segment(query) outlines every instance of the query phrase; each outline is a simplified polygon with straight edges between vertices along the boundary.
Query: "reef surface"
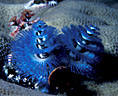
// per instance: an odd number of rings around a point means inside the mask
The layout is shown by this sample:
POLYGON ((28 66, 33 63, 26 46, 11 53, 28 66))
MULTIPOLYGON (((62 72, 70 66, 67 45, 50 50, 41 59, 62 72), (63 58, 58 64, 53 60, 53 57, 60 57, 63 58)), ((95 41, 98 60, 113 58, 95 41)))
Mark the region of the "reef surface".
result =
MULTIPOLYGON (((118 55, 118 15, 118 10, 115 3, 111 4, 108 3, 112 1, 110 0, 104 0, 107 2, 103 2, 103 0, 65 0, 61 2, 57 5, 58 6, 48 8, 40 9, 36 9, 35 13, 36 12, 39 11, 37 15, 36 13, 36 17, 41 17, 47 24, 51 25, 60 29, 64 26, 68 26, 71 24, 79 25, 90 24, 97 25, 100 29, 100 33, 101 33, 100 37, 104 46, 105 50, 106 53, 109 54, 114 57, 114 58, 112 58, 110 57, 106 59, 110 59, 110 64, 105 65, 104 69, 105 68, 115 66, 118 62, 116 59, 118 55)), ((8 22, 12 16, 13 16, 17 14, 23 10, 26 2, 23 1, 25 0, 19 0, 13 1, 15 0, 9 0, 4 2, 1 0, 0 1, 0 35, 4 35, 4 36, 8 37, 8 35, 11 30, 12 29, 8 28, 8 22)), ((39 94, 42 96, 49 96, 46 94, 41 93, 37 90, 33 90, 27 89, 23 87, 18 87, 20 86, 11 83, 5 82, 7 81, 0 80, 0 92, 1 96, 39 96, 39 94), (13 89, 15 90, 10 90, 13 89)), ((108 81, 104 83, 97 84, 94 82, 90 82, 86 81, 85 80, 84 85, 86 85, 88 89, 92 91, 96 91, 96 92, 97 96, 113 96, 117 96, 118 92, 118 87, 117 89, 118 84, 118 80, 112 81, 112 82, 108 80, 108 81)), ((108 69, 106 70, 110 71, 114 70, 110 68, 110 70, 108 69)), ((108 72, 108 75, 111 75, 110 72, 108 72)), ((95 96, 96 96, 96 95, 92 94, 95 96)), ((117 75, 115 72, 114 73, 117 75)), ((48 95, 51 96, 53 95, 48 95)))

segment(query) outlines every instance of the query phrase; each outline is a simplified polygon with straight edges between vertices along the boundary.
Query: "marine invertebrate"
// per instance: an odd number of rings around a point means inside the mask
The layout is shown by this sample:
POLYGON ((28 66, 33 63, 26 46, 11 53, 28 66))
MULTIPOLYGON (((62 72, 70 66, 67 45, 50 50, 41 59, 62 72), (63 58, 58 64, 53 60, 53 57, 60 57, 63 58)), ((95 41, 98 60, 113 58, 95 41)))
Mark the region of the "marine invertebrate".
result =
POLYGON ((21 11, 21 15, 19 19, 17 19, 17 16, 12 17, 9 22, 10 22, 9 26, 11 27, 12 26, 16 26, 15 31, 14 31, 10 33, 10 37, 15 38, 15 37, 18 33, 20 31, 24 29, 25 30, 26 28, 27 30, 29 26, 30 27, 32 24, 33 23, 37 21, 38 19, 30 21, 29 21, 32 16, 34 16, 34 13, 31 12, 33 11, 25 9, 22 13, 21 11))
POLYGON ((48 88, 47 90, 48 84, 48 79, 49 75, 55 68, 59 66, 66 65, 67 67, 68 61, 68 56, 66 53, 66 51, 61 43, 57 35, 58 34, 58 30, 56 28, 46 25, 47 24, 40 20, 34 23, 33 23, 32 27, 27 30, 22 31, 16 35, 15 39, 16 40, 11 42, 11 54, 7 56, 11 58, 9 58, 8 57, 8 61, 4 67, 4 70, 12 70, 11 73, 7 71, 6 74, 8 79, 15 82, 25 82, 22 84, 26 83, 25 85, 34 88, 38 85, 39 85, 39 88, 43 88, 40 90, 47 92, 48 92, 48 88), (11 55, 12 56, 12 60, 11 57, 11 55))
POLYGON ((21 17, 17 20, 14 16, 10 21, 10 26, 17 26, 17 30, 11 33, 12 34, 13 33, 12 37, 16 37, 13 39, 15 40, 10 43, 11 45, 11 54, 8 55, 8 59, 4 67, 3 68, 8 79, 14 82, 21 83, 26 86, 30 86, 31 88, 35 88, 38 86, 40 87, 42 91, 47 92, 49 91, 48 87, 49 85, 47 80, 51 77, 50 73, 55 72, 54 70, 58 67, 62 66, 69 67, 71 71, 77 74, 83 75, 89 78, 93 78, 95 64, 99 63, 100 61, 100 56, 103 51, 103 47, 101 43, 101 40, 96 36, 100 34, 95 30, 99 30, 98 28, 93 26, 94 25, 87 26, 86 24, 85 28, 79 25, 78 26, 72 25, 71 24, 70 28, 67 27, 63 27, 61 31, 65 34, 58 34, 59 30, 54 27, 50 26, 49 27, 46 23, 39 19, 36 19, 30 22, 30 18, 34 15, 31 11, 26 9, 21 13, 21 17))
POLYGON ((64 39, 62 40, 64 44, 69 51, 68 55, 72 58, 70 61, 70 68, 72 72, 83 75, 89 78, 93 78, 94 77, 94 73, 96 64, 98 64, 101 60, 101 56, 104 52, 104 48, 101 42, 101 39, 96 36, 100 34, 97 32, 98 28, 92 25, 88 26, 86 24, 84 29, 84 27, 79 25, 77 26, 71 25, 70 28, 66 27, 62 28, 62 32, 64 32, 64 35, 61 35, 60 38, 64 39))
POLYGON ((17 34, 16 38, 15 36, 15 41, 12 41, 11 46, 11 54, 7 56, 10 57, 8 61, 4 67, 4 72, 5 70, 8 79, 14 82, 20 83, 24 85, 32 88, 36 88, 38 85, 42 92, 49 92, 49 85, 50 80, 49 80, 54 73, 57 68, 61 68, 62 65, 64 69, 66 68, 72 72, 82 75, 88 78, 94 78, 95 69, 93 68, 97 65, 96 64, 100 62, 100 57, 103 52, 103 47, 101 43, 101 39, 100 39, 96 36, 100 34, 99 33, 95 31, 99 29, 98 28, 93 26, 94 25, 87 26, 86 24, 85 28, 79 25, 80 26, 71 25, 70 28, 66 27, 62 28, 62 32, 65 34, 58 34, 59 31, 55 28, 51 26, 48 26, 47 24, 40 20, 39 20, 31 25, 33 26, 27 30, 24 30, 17 34), (10 74, 8 71, 8 70, 12 70, 10 74))
POLYGON ((17 23, 16 17, 14 21, 13 19, 13 24, 18 25, 19 31, 16 36, 14 41, 11 43, 11 54, 8 55, 8 63, 7 61, 4 67, 4 70, 8 78, 9 79, 14 82, 21 83, 24 85, 29 86, 32 88, 39 86, 43 92, 48 92, 48 78, 51 72, 54 72, 55 68, 62 66, 65 66, 70 68, 71 72, 73 72, 77 74, 83 75, 89 78, 93 78, 94 70, 95 65, 100 62, 100 56, 103 51, 103 47, 101 43, 101 40, 96 36, 100 34, 99 33, 95 31, 99 29, 98 28, 91 25, 89 26, 85 26, 85 28, 81 26, 79 26, 71 25, 70 28, 66 27, 62 28, 62 30, 63 34, 58 35, 58 31, 56 28, 49 26, 42 21, 38 19, 34 20, 34 22, 30 22, 29 19, 35 14, 32 14, 30 10, 25 10, 22 14, 20 18, 21 22, 18 22, 17 23), (26 22, 24 23, 22 25, 22 22, 26 22), (8 70, 12 70, 11 72, 8 70), (21 24, 22 26, 19 25, 21 24), (24 26, 26 25, 27 27, 24 26), (23 30, 26 29, 28 30, 23 30), (10 59, 10 64, 9 62, 10 59))

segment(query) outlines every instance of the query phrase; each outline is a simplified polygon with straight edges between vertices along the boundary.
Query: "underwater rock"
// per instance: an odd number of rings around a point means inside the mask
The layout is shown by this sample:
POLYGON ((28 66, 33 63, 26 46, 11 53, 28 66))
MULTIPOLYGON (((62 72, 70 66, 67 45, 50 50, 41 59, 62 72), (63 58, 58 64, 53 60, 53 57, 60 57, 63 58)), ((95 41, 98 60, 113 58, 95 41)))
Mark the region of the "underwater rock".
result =
POLYGON ((4 57, 10 53, 10 47, 9 43, 10 43, 8 39, 4 37, 0 37, 0 60, 1 62, 4 58, 4 57))
MULTIPOLYGON (((116 53, 118 54, 117 48, 118 49, 117 43, 118 39, 117 30, 118 32, 117 21, 117 10, 114 9, 104 5, 104 4, 95 3, 91 2, 75 0, 68 0, 70 1, 66 0, 64 3, 60 3, 59 6, 52 8, 51 7, 49 11, 45 11, 46 14, 41 14, 43 19, 49 24, 56 27, 56 28, 60 28, 60 25, 64 25, 61 28, 67 24, 70 25, 70 23, 75 24, 81 24, 79 25, 87 24, 87 25, 91 24, 99 26, 101 30, 99 32, 101 33, 100 38, 102 37, 102 41, 106 51, 111 54, 116 55, 116 53), (66 14, 66 16, 64 16, 60 14, 66 12, 64 11, 68 11, 66 14), (74 6, 74 8, 72 8, 72 5, 75 5, 74 6), (79 7, 80 11, 77 10, 79 7), (73 3, 71 2, 75 2, 75 3, 71 4, 73 3), (57 11, 53 11, 56 10, 57 8, 57 11), (70 13, 73 12, 74 14, 70 13), (63 10, 63 11, 61 10, 62 8, 63 10), (77 5, 76 7, 75 4, 77 5), (71 16, 69 15, 72 14, 71 16), (102 21, 103 23, 100 22, 102 21), (47 14, 48 13, 50 14, 47 14), (69 13, 71 14, 68 14, 69 13), (76 19, 77 18, 79 19, 76 19), (61 20, 63 21, 60 21, 61 20)), ((7 24, 9 19, 10 18, 15 15, 19 13, 19 10, 22 10, 24 5, 24 4, 17 5, 19 4, 10 5, 0 4, 0 19, 1 23, 3 23, 6 27, 3 28, 1 26, 2 29, 1 33, 4 33, 7 38, 8 36, 9 30, 4 30, 8 28, 7 24)), ((86 85, 91 86, 91 90, 95 89, 99 95, 105 95, 103 96, 110 95, 117 95, 117 82, 114 82, 109 84, 105 83, 105 86, 106 90, 103 89, 104 84, 100 84, 100 86, 99 86, 96 85, 87 83, 89 84, 86 85), (115 85, 116 87, 113 86, 115 85), (97 86, 97 88, 95 87, 97 86)), ((21 92, 23 94, 20 96, 24 96, 27 91, 23 92, 19 90, 13 95, 16 96, 17 93, 21 92)), ((110 66, 114 64, 114 59, 110 64, 110 66)), ((7 90, 7 86, 6 88, 5 86, 4 90, 7 90)), ((7 93, 11 95, 14 94, 11 92, 12 93, 7 93)), ((8 89, 8 90, 12 90, 10 89, 12 88, 8 89)), ((18 87, 16 86, 17 87, 13 89, 15 89, 18 87)), ((22 1, 25 2, 27 1, 22 1)), ((117 61, 116 64, 117 66, 117 61)), ((106 70, 106 65, 105 68, 106 70)), ((5 85, 4 82, 3 84, 5 85)), ((11 0, 13 1, 15 0, 11 0)), ((14 92, 14 90, 12 91, 14 92)))
POLYGON ((8 43, 10 43, 8 39, 2 36, 0 38, 0 78, 5 78, 1 75, 3 75, 2 69, 3 69, 5 58, 10 52, 10 44, 8 43))

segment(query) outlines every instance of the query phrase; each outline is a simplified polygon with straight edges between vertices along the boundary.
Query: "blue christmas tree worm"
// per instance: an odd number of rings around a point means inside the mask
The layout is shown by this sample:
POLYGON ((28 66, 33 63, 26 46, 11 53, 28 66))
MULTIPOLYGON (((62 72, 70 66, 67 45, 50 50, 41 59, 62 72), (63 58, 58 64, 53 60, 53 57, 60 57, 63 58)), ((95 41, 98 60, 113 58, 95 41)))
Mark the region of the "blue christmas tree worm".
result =
POLYGON ((44 21, 40 20, 39 18, 32 21, 30 21, 30 18, 34 15, 32 11, 25 9, 18 20, 15 16, 10 21, 10 26, 16 26, 16 31, 11 32, 10 36, 13 37, 14 40, 8 43, 10 46, 10 53, 5 56, 6 59, 4 63, 3 70, 8 80, 24 86, 27 87, 34 88, 38 88, 43 92, 49 93, 49 86, 50 88, 49 80, 54 72, 56 72, 58 68, 63 70, 67 69, 71 70, 69 71, 78 75, 84 76, 91 79, 95 78, 96 70, 95 66, 101 62, 102 55, 104 51, 104 48, 98 35, 100 35, 99 30, 100 29, 92 25, 89 26, 85 25, 85 27, 84 27, 80 25, 76 26, 72 24, 68 27, 66 26, 62 28, 62 30, 63 34, 59 34, 59 30, 52 26, 47 25, 44 21))
MULTIPOLYGON (((17 73, 19 75, 12 74, 12 77, 9 73, 8 76, 12 81, 19 82, 19 80, 25 81, 29 82, 31 80, 33 83, 35 80, 34 87, 37 83, 41 89, 43 87, 42 91, 48 92, 48 91, 45 87, 49 86, 48 85, 48 79, 49 75, 56 67, 61 66, 68 66, 65 64, 68 64, 68 56, 66 53, 66 51, 61 43, 57 35, 58 34, 58 30, 56 28, 46 25, 47 24, 40 20, 38 21, 32 25, 32 28, 28 30, 22 31, 16 35, 15 40, 11 42, 11 54, 7 56, 11 58, 12 55, 12 57, 11 62, 13 66, 13 68, 17 73)), ((9 58, 8 59, 9 61, 9 58)))
POLYGON ((96 31, 99 30, 97 27, 95 27, 92 25, 89 26, 85 25, 85 29, 83 26, 77 25, 79 26, 71 25, 70 28, 66 27, 62 28, 62 30, 64 34, 59 37, 63 39, 62 40, 64 44, 69 51, 68 55, 69 53, 70 58, 72 58, 70 62, 70 68, 72 72, 83 75, 89 78, 93 78, 94 77, 93 74, 95 73, 95 69, 93 68, 97 65, 96 64, 100 63, 102 57, 100 56, 103 54, 104 50, 103 46, 101 42, 101 40, 102 39, 98 38, 99 32, 96 31))

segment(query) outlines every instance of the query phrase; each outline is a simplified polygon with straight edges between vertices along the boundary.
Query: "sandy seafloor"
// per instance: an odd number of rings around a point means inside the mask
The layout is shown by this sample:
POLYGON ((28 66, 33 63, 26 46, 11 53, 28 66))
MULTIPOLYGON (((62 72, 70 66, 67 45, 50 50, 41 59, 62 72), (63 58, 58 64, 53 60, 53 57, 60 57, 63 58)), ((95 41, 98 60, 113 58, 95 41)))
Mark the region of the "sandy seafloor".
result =
MULTIPOLYGON (((118 54, 118 21, 118 1, 116 0, 65 0, 55 7, 51 8, 47 8, 35 11, 36 12, 40 11, 36 15, 41 17, 45 22, 58 28, 61 28, 66 25, 73 24, 77 25, 78 24, 82 25, 85 24, 95 24, 99 26, 101 30, 100 32, 101 34, 100 38, 101 37, 102 38, 104 47, 106 52, 111 55, 112 59, 108 57, 109 63, 108 61, 104 68, 103 66, 103 70, 107 70, 105 73, 107 74, 107 78, 109 77, 111 79, 106 79, 104 82, 97 84, 96 82, 92 81, 85 81, 84 84, 87 88, 87 90, 85 90, 85 94, 87 92, 92 92, 90 93, 92 94, 88 95, 83 94, 82 96, 118 96, 118 79, 116 79, 118 76, 117 71, 112 72, 113 70, 117 70, 117 66, 115 69, 111 69, 118 64, 117 58, 118 54), (115 75, 113 79, 111 75, 115 75)), ((23 10, 24 3, 25 3, 29 0, 0 0, 0 35, 4 35, 7 37, 10 29, 8 27, 8 22, 11 17, 17 14, 22 10, 23 10)), ((33 90, 22 87, 12 83, 7 82, 1 79, 0 80, 0 96, 54 96, 42 93, 38 90, 33 90)), ((65 96, 64 94, 60 94, 56 96, 65 96)), ((77 96, 80 96, 79 93, 82 93, 79 90, 77 96)), ((70 96, 76 96, 71 94, 70 94, 70 96)))

